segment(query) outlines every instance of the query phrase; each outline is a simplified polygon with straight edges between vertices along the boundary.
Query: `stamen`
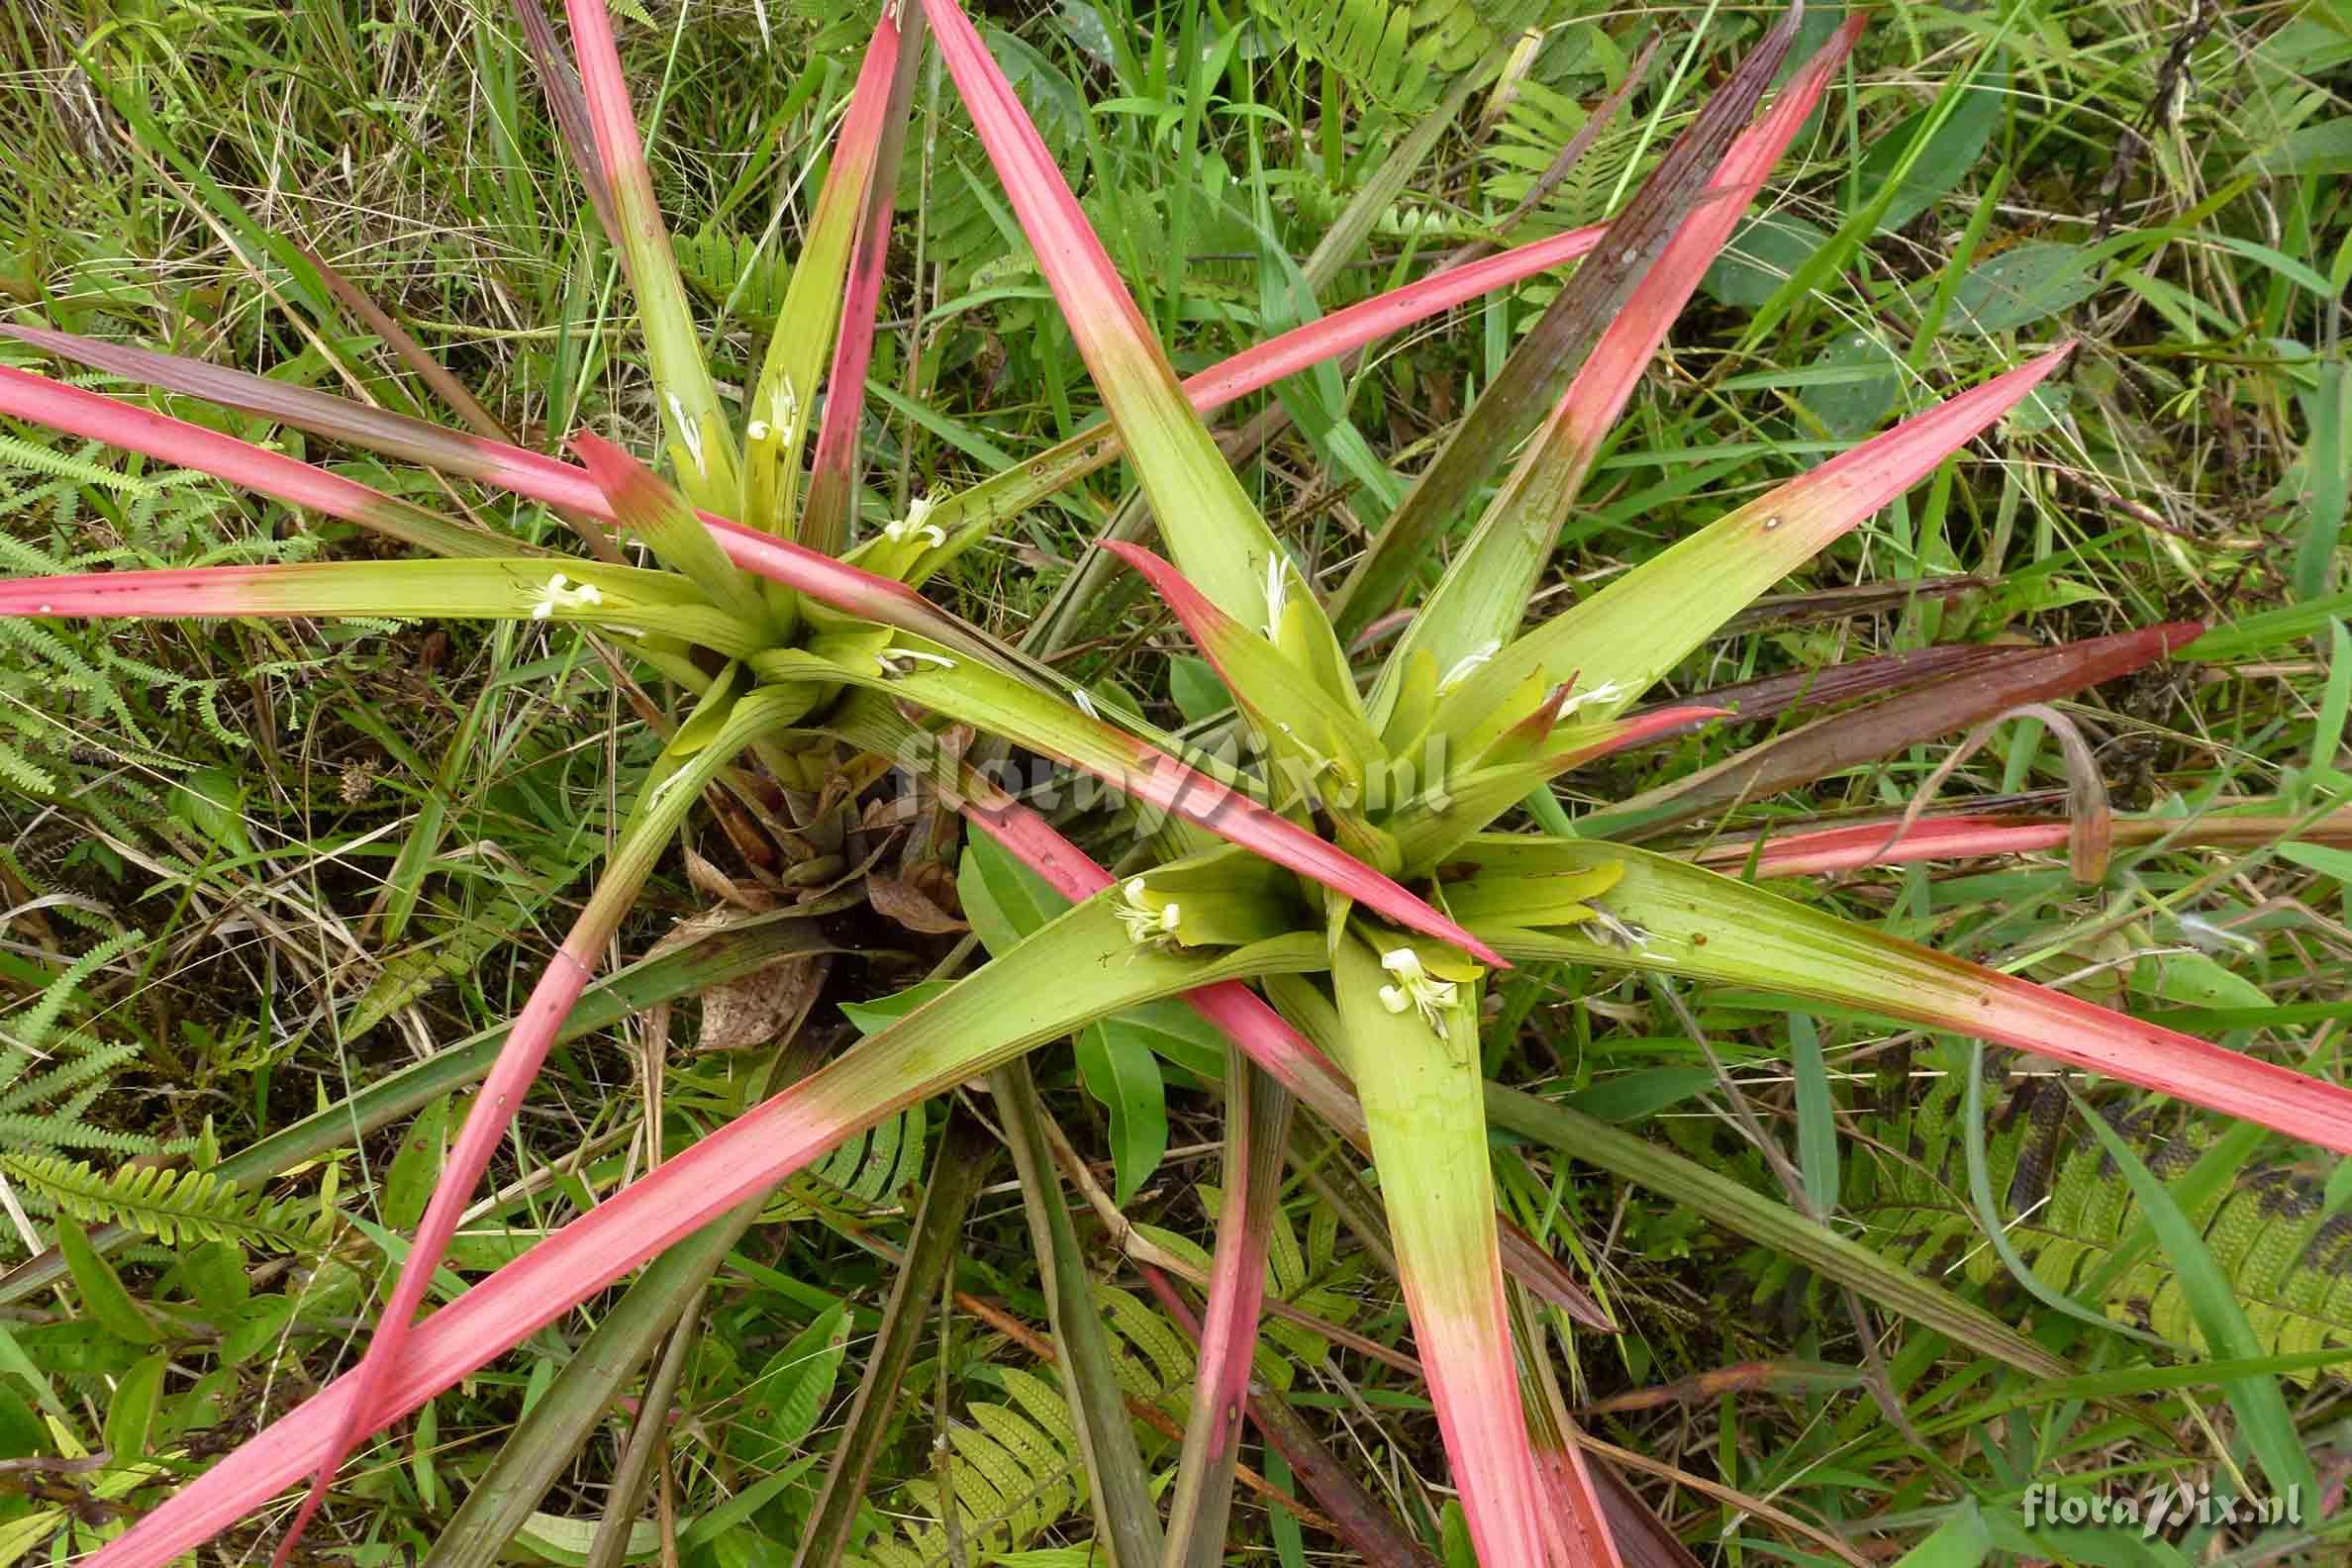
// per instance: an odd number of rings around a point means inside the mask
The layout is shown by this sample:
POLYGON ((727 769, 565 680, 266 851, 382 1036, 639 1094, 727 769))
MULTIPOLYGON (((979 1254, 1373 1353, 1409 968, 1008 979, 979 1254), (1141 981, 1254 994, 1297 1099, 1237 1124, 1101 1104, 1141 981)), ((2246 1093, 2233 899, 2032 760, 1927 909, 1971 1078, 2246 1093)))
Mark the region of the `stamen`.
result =
POLYGON ((1382 967, 1397 978, 1398 984, 1383 986, 1378 994, 1383 1007, 1392 1014, 1404 1014, 1410 1007, 1418 1010, 1422 1021, 1441 1037, 1447 1034, 1446 1013, 1455 1006, 1459 989, 1455 983, 1429 976, 1413 948, 1396 948, 1381 954, 1382 967))

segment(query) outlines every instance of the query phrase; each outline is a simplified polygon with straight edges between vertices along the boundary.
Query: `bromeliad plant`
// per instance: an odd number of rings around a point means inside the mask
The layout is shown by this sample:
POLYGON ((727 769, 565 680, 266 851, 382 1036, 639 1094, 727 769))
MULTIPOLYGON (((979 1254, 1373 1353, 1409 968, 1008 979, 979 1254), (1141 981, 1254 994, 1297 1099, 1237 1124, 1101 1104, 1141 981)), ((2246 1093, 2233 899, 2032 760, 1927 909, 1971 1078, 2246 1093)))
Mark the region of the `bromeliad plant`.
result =
MULTIPOLYGON (((1577 489, 1650 354, 1852 43, 1850 26, 1748 124, 1792 35, 1780 27, 1700 115, 1389 519, 1329 606, 1258 513, 1197 413, 1215 391, 1180 384, 981 40, 952 0, 884 15, 801 266, 785 321, 738 429, 725 420, 685 319, 599 0, 571 5, 586 90, 576 103, 551 71, 559 117, 600 151, 589 188, 627 256, 647 330, 679 492, 594 437, 575 441, 584 468, 180 362, 25 331, 37 346, 435 464, 637 534, 670 571, 515 553, 340 478, 18 372, 0 376, 0 408, 212 471, 457 557, 443 561, 33 580, 0 588, 10 614, 455 614, 567 621, 617 633, 641 662, 695 694, 599 889, 484 1087, 364 1361, 113 1540, 98 1563, 163 1564, 308 1474, 322 1487, 349 1448, 583 1300, 884 1116, 1135 1003, 1180 994, 1231 1038, 1235 1167, 1280 1144, 1280 1087, 1370 1148, 1405 1292, 1478 1555, 1492 1565, 1617 1560, 1583 1463, 1531 1442, 1502 1286, 1503 1248, 1485 1143, 1479 1002, 1494 973, 1516 959, 1729 980, 1983 1036, 2352 1151, 2352 1092, 1835 920, 1672 857, 1573 835, 1495 831, 1523 799, 1556 819, 1549 783, 1583 761, 1699 716, 1626 710, 1734 612, 1994 426, 2061 362, 2063 347, 1951 398, 1722 518, 1557 618, 1520 628, 1577 489), (420 1325, 411 1323, 457 1211, 627 900, 691 802, 748 746, 778 778, 804 778, 819 737, 902 757, 923 735, 900 701, 1092 769, 1173 816, 1137 868, 1119 878, 949 756, 939 764, 973 821, 1074 902, 964 980, 541 1241, 420 1325), (895 523, 835 560, 848 532, 857 398, 887 224, 895 128, 926 19, 1104 398, 1111 424, 992 494, 895 523), (1176 615, 1225 682, 1259 765, 1250 775, 1187 763, 1061 701, 1054 678, 910 591, 1014 501, 1123 448, 1175 558, 1111 541, 1176 615), (1389 612, 1503 454, 1532 437, 1366 687, 1342 637, 1389 612), (814 470, 800 483, 825 336, 794 331, 846 296, 814 470)), ((1167 1562, 1218 1562, 1223 1514, 1263 1281, 1263 1186, 1229 1195, 1167 1562)), ((1260 363, 1291 367, 1363 341, 1330 324, 1260 363)), ((1363 331, 1393 326, 1444 291, 1422 284, 1363 331)))

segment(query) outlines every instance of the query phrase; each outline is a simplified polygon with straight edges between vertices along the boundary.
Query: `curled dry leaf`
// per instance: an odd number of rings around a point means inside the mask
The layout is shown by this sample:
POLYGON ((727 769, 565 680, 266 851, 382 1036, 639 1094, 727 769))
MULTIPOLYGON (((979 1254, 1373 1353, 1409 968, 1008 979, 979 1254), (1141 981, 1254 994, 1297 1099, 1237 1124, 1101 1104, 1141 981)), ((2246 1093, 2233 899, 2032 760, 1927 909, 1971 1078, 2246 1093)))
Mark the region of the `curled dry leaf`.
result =
POLYGON ((735 881, 721 868, 688 845, 684 852, 689 881, 694 888, 738 910, 755 914, 765 913, 777 907, 775 898, 764 889, 755 886, 747 887, 735 881))
POLYGON ((874 910, 910 931, 927 934, 959 932, 969 929, 967 923, 943 904, 938 894, 924 884, 937 879, 925 877, 920 866, 915 873, 903 878, 872 872, 866 879, 867 896, 874 910))
POLYGON ((796 1032, 819 994, 831 967, 831 954, 797 954, 702 993, 702 1025, 696 1049, 703 1052, 751 1050, 796 1032))

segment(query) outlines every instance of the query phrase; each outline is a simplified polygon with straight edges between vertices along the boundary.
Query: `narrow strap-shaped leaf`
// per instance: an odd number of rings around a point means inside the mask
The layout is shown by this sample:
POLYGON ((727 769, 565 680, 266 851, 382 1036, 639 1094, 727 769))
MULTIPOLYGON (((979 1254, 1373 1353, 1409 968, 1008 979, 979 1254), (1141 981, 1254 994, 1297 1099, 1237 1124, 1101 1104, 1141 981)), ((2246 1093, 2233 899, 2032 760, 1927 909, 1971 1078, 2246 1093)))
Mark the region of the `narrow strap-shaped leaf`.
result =
POLYGON ((513 0, 512 8, 567 152, 605 236, 617 246, 622 244, 622 226, 597 147, 589 111, 578 74, 565 54, 539 0, 513 0))
POLYGON ((552 1234, 418 1326, 399 1365, 370 1414, 356 1418, 358 1382, 347 1374, 228 1455, 90 1558, 91 1568, 160 1568, 235 1523, 284 1486, 319 1466, 347 1421, 370 1431, 408 1413, 676 1241, 891 1115, 1093 1020, 1140 1003, 1225 980, 1321 967, 1326 961, 1321 937, 1301 936, 1214 954, 1178 954, 1135 948, 1107 898, 1079 906, 962 982, 687 1149, 552 1234))
POLYGON ((800 702, 789 693, 756 691, 732 705, 711 741, 655 771, 590 899, 534 990, 485 1081, 445 1160, 376 1329, 352 1378, 354 1392, 319 1464, 313 1486, 278 1546, 275 1561, 285 1563, 354 1442, 382 1423, 375 1411, 401 1364, 416 1318, 465 1208, 561 1028, 667 842, 704 786, 748 743, 799 717, 800 702))
POLYGON ((138 570, 0 580, 0 615, 43 617, 159 617, 331 616, 473 619, 542 619, 625 628, 632 632, 675 637, 740 658, 768 644, 761 631, 708 605, 691 583, 671 573, 570 561, 563 572, 549 572, 550 558, 536 558, 304 562, 276 565, 138 570))
POLYGON ((2070 346, 2062 346, 1980 386, 1948 399, 1737 509, 1617 578, 1593 596, 1504 648, 1464 681, 1454 710, 1467 717, 1491 714, 1530 680, 1579 673, 1586 688, 1614 687, 1617 695, 1598 712, 1620 712, 1749 601, 1931 472, 1939 462, 1994 424, 2063 362, 2070 346))
POLYGON ((622 448, 590 433, 580 431, 570 441, 604 495, 611 514, 620 525, 637 534, 664 564, 687 575, 717 604, 754 625, 767 626, 772 619, 755 583, 741 572, 687 502, 622 448))
POLYGON ((753 660, 760 672, 779 680, 834 680, 889 694, 1076 766, 1137 800, 1195 823, 1226 839, 1365 906, 1391 921, 1493 960, 1474 937, 1397 883, 1226 785, 1140 739, 990 668, 903 637, 871 669, 839 664, 800 650, 775 650, 753 660))
MULTIPOLYGON (((1851 825, 1798 831, 1764 837, 1760 849, 1754 835, 1714 838, 1692 858, 1711 868, 1740 870, 1753 859, 1758 877, 1822 874, 1869 866, 1921 860, 2017 854, 2066 846, 2072 829, 2068 821, 2012 812, 1965 812, 1919 818, 1905 829, 1892 818, 1851 825)), ((2339 848, 2352 847, 2352 812, 2318 817, 2225 816, 2117 818, 2111 830, 2115 846, 2262 846, 2288 839, 2339 848)))
MULTIPOLYGON (((863 693, 836 707, 823 722, 829 731, 876 754, 894 757, 925 777, 971 822, 1066 899, 1079 902, 1111 885, 1112 876, 1040 817, 953 756, 873 693, 863 693)), ((1225 983, 1190 993, 1184 999, 1204 1020, 1225 1033, 1271 1080, 1361 1149, 1369 1146, 1362 1110, 1351 1086, 1327 1056, 1247 986, 1225 983)), ((1506 1267, 1530 1287, 1592 1328, 1615 1333, 1617 1326, 1564 1268, 1517 1225, 1500 1217, 1506 1267)))
POLYGON ((1332 955, 1331 978, 1352 1071, 1363 1103, 1405 1297, 1448 1458, 1480 1562, 1539 1565, 1555 1560, 1542 1522, 1543 1493, 1529 1441, 1505 1305, 1472 998, 1457 999, 1429 1020, 1414 1005, 1390 1007, 1401 983, 1381 955, 1351 933, 1332 955))
POLYGON ((1214 603, 1246 625, 1267 625, 1269 570, 1289 571, 1287 559, 1183 393, 1173 370, 1039 137, 956 0, 923 0, 945 60, 1133 465, 1180 565, 1214 603))
POLYGON ((607 504, 588 476, 575 466, 508 442, 453 430, 304 386, 195 359, 35 327, 0 323, 0 336, 15 339, 55 356, 288 425, 326 439, 492 485, 552 505, 607 515, 607 504))
POLYGON ((924 43, 922 13, 886 4, 871 37, 776 324, 750 407, 746 522, 793 538, 827 554, 838 553, 845 539, 856 433, 864 405, 865 381, 907 120, 924 43), (816 400, 818 370, 830 345, 836 349, 826 385, 826 412, 805 513, 793 504, 804 441, 816 400))
POLYGON ((2199 622, 2171 624, 2037 649, 1793 729, 1692 775, 1611 805, 1587 818, 1578 831, 1587 837, 1642 836, 1742 800, 1764 798, 1987 721, 2022 705, 2050 701, 2131 673, 2192 642, 2205 629, 2199 622))
POLYGON ((1688 215, 1607 327, 1559 401, 1392 652, 1383 681, 1391 680, 1417 652, 1425 650, 1443 670, 1480 648, 1513 637, 1592 462, 1667 334, 1825 89, 1868 21, 1858 14, 1786 84, 1767 116, 1732 142, 1704 199, 1688 215))
POLYGON ((0 366, 0 414, 144 454, 176 466, 195 469, 287 504, 319 511, 446 557, 483 557, 529 552, 532 546, 453 523, 330 471, 124 401, 78 389, 9 366, 0 366))
POLYGON ((1290 1096, 1259 1072, 1237 1048, 1227 1050, 1224 1191, 1192 1401, 1176 1480, 1162 1568, 1218 1568, 1224 1560, 1244 1408, 1247 1404, 1292 1102, 1290 1096))
POLYGON ((1784 15, 1710 98, 1612 227, 1611 244, 1582 265, 1519 343, 1452 436, 1419 476, 1333 598, 1334 621, 1349 637, 1394 604, 1441 530, 1449 526, 1493 466, 1522 440, 1620 311, 1650 264, 1662 253, 1696 202, 1729 204, 1707 190, 1716 164, 1752 113, 1795 39, 1801 6, 1784 15))
POLYGON ((2352 1089, 2122 1015, 2046 987, 1903 940, 1661 854, 1618 845, 1490 835, 1462 847, 1465 860, 1528 869, 1535 864, 1577 869, 1617 860, 1624 874, 1607 895, 1608 908, 1638 934, 1630 943, 1565 931, 1489 931, 1499 948, 1518 956, 1665 971, 1817 1000, 1986 1039, 2184 1100, 2338 1152, 2352 1152, 2352 1089))
POLYGON ((619 227, 620 249, 643 325, 653 375, 682 487, 699 507, 730 514, 742 505, 735 436, 721 407, 689 307, 671 241, 660 214, 613 34, 606 0, 566 0, 590 127, 619 227))

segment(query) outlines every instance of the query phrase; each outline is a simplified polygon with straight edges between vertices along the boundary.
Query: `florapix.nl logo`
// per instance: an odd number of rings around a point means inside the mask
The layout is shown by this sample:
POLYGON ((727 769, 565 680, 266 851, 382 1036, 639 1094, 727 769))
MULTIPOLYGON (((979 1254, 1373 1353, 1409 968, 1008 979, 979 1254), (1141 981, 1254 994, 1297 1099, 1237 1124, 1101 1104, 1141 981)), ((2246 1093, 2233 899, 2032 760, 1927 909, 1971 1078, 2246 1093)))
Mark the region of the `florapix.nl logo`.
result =
POLYGON ((2302 1486, 2293 1483, 2277 1494, 2256 1498, 2214 1492, 2209 1482, 2154 1484, 2138 1492, 2094 1492, 2075 1485, 2040 1483, 2027 1486, 2022 1497, 2023 1520, 2028 1528, 2044 1525, 2107 1527, 2134 1530, 2145 1540, 2178 1533, 2197 1525, 2254 1529, 2303 1523, 2304 1505, 2302 1486))

